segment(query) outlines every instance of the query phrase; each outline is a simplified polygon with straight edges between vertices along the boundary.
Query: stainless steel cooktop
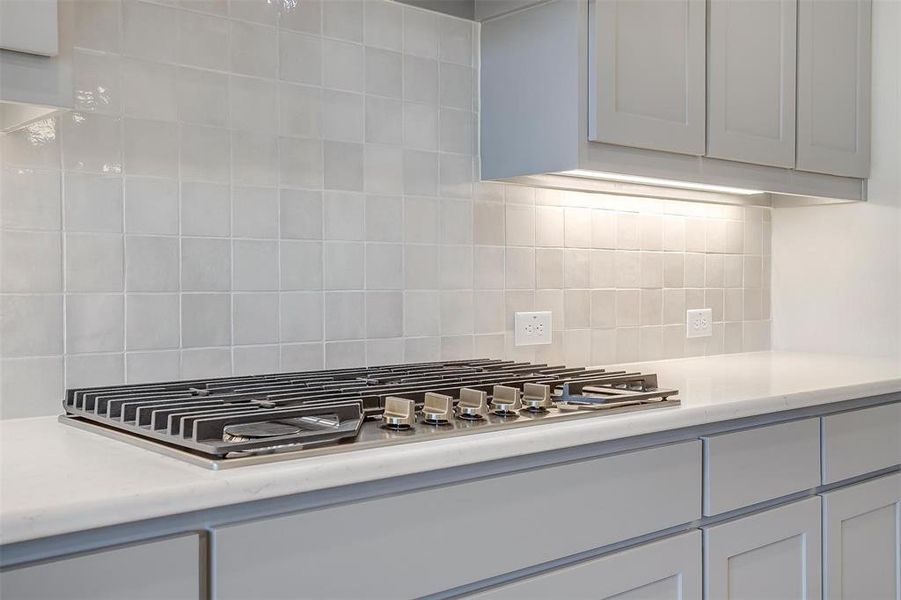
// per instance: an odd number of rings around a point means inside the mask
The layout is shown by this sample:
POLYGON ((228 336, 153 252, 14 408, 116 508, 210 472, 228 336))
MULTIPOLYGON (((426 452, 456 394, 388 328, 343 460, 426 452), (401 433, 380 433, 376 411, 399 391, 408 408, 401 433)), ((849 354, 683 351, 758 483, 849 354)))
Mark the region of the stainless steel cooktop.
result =
POLYGON ((544 424, 565 419, 585 418, 678 405, 677 391, 658 387, 656 375, 484 359, 235 377, 67 390, 61 422, 120 439, 214 469, 506 429, 544 424))

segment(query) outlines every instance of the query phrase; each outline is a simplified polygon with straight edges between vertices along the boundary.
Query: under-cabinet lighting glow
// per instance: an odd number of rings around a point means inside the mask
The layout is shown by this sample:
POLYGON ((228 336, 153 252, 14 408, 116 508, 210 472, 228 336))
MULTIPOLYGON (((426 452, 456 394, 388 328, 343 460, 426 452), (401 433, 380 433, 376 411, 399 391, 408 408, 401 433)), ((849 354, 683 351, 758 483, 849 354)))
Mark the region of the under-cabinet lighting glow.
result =
POLYGON ((754 195, 764 193, 763 191, 708 184, 688 182, 657 178, 580 169, 558 172, 561 175, 609 181, 649 185, 682 189, 742 195, 754 195))

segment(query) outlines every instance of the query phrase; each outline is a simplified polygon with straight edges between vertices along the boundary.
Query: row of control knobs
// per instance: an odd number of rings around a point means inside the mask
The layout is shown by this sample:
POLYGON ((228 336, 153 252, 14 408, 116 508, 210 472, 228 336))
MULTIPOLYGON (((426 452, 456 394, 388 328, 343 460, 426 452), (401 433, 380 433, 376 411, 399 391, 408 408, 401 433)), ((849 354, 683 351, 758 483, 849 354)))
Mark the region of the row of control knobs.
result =
MULTIPOLYGON (((471 421, 485 420, 490 413, 501 416, 511 416, 522 410, 533 412, 543 412, 553 406, 550 386, 541 384, 525 383, 522 390, 515 387, 499 385, 493 386, 492 398, 489 403, 487 392, 468 388, 461 389, 459 400, 455 408, 453 397, 428 391, 425 395, 422 416, 423 422, 432 425, 442 425, 450 423, 454 418, 471 421)), ((414 400, 396 397, 387 397, 385 403, 385 409, 382 417, 384 426, 393 429, 408 429, 416 423, 416 409, 414 400)))

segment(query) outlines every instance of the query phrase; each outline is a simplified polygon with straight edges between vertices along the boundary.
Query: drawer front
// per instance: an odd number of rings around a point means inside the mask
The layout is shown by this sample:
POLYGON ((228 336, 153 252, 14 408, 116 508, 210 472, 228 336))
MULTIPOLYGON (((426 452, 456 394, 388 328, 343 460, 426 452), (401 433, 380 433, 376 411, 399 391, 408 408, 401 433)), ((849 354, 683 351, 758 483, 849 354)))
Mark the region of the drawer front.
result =
POLYGON ((702 600, 701 534, 699 530, 694 531, 548 572, 520 581, 495 588, 474 596, 480 600, 529 600, 596 598, 600 599, 651 598, 659 600, 702 600))
POLYGON ((820 480, 820 447, 818 418, 799 421, 704 437, 704 515, 715 515, 816 487, 820 480))
POLYGON ((282 597, 306 598, 415 597, 444 590, 692 521, 700 517, 700 444, 697 440, 671 445, 309 511, 276 518, 217 528, 213 533, 213 589, 215 598, 282 597))
POLYGON ((822 478, 824 485, 860 475, 901 464, 901 402, 822 417, 822 461, 823 467, 822 478))
POLYGON ((120 600, 126 598, 130 600, 197 600, 201 597, 200 542, 198 534, 182 536, 98 551, 23 567, 11 568, 0 573, 0 597, 10 600, 80 598, 95 600, 120 600))

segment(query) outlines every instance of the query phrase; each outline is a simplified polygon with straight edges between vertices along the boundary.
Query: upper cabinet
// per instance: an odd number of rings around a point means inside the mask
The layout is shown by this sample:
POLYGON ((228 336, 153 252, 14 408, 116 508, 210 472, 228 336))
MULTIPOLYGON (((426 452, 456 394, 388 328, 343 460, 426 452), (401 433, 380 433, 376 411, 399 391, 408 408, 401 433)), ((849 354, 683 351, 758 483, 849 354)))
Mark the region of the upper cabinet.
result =
POLYGON ((589 94, 589 140, 703 156, 705 148, 705 43, 706 33, 705 0, 598 0, 591 7, 589 68, 592 85, 589 94))
POLYGON ((58 31, 57 0, 1 0, 0 5, 0 49, 11 50, 20 52, 45 56, 56 56, 59 50, 58 31))
POLYGON ((864 200, 869 169, 870 0, 550 0, 487 19, 481 27, 481 177, 541 186, 699 200, 753 202, 780 199, 797 203, 796 195, 822 199, 864 200), (705 196, 712 188, 721 191, 717 198, 705 196), (693 189, 691 198, 679 195, 693 189))
POLYGON ((797 0, 711 0, 709 5, 708 80, 708 122, 707 155, 715 158, 788 168, 795 167, 795 105, 797 0))
POLYGON ((798 120, 797 168, 806 171, 865 178, 869 176, 870 123, 871 0, 799 0, 798 55, 798 120))

